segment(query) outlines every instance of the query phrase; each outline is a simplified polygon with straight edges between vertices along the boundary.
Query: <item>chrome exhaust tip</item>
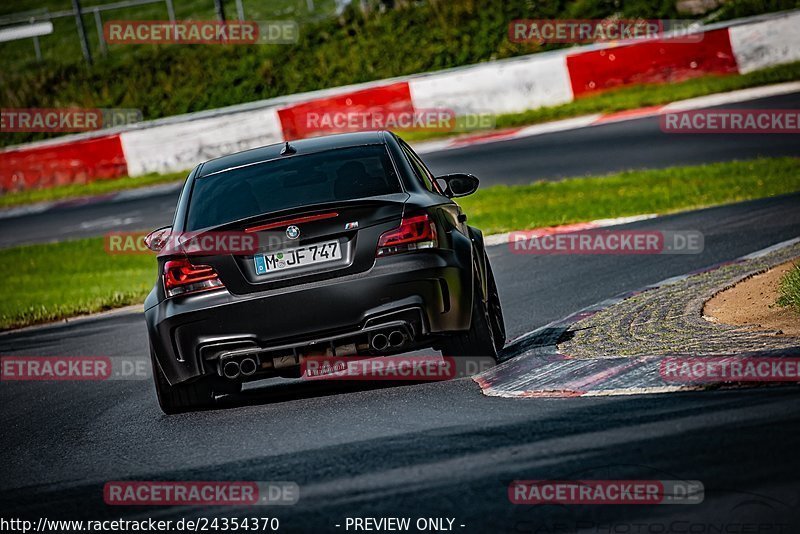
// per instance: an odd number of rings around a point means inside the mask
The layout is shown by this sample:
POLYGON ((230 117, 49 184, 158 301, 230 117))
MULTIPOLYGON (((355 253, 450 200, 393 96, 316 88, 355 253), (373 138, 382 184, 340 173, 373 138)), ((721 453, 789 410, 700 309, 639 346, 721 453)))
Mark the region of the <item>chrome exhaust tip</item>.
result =
POLYGON ((257 369, 257 365, 256 361, 252 358, 245 358, 240 362, 239 366, 242 376, 250 376, 254 374, 257 369))
POLYGON ((391 347, 399 347, 405 344, 406 340, 406 336, 403 332, 399 330, 395 330, 390 333, 388 337, 388 342, 391 347))
POLYGON ((375 333, 370 340, 370 344, 373 349, 377 351, 382 351, 389 347, 389 342, 387 336, 381 333, 375 333))
POLYGON ((222 368, 222 372, 225 377, 229 379, 234 379, 240 376, 240 367, 239 363, 233 360, 228 360, 230 361, 225 362, 222 368))

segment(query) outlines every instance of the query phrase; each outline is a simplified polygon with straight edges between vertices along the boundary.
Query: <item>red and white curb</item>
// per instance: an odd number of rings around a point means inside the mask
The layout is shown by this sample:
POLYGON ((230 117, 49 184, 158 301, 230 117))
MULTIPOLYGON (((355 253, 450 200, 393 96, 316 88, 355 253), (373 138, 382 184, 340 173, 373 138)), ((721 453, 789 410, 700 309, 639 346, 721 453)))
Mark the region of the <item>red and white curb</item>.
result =
MULTIPOLYGON (((630 291, 587 307, 562 319, 550 323, 515 339, 503 351, 511 357, 491 369, 473 377, 486 396, 516 398, 607 396, 664 393, 697 390, 729 384, 723 379, 705 381, 701 384, 693 383, 671 383, 662 376, 661 367, 666 358, 674 359, 681 355, 596 358, 574 358, 558 352, 557 343, 562 334, 574 324, 639 293, 679 282, 695 274, 706 272, 728 265, 762 257, 767 254, 800 243, 800 238, 794 238, 752 253, 735 260, 664 280, 636 291, 630 291)), ((800 346, 797 351, 767 351, 744 355, 752 358, 800 356, 800 346)))

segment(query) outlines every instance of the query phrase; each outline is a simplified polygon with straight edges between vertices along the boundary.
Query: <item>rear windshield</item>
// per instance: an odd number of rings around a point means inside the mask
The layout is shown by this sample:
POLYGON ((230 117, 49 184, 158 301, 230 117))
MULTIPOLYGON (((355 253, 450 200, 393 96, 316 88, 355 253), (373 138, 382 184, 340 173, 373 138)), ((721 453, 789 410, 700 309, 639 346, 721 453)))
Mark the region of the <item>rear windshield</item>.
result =
POLYGON ((366 145, 325 151, 306 155, 286 157, 197 179, 194 183, 188 212, 187 230, 195 230, 218 225, 253 216, 306 205, 395 193, 402 190, 385 145, 366 145))

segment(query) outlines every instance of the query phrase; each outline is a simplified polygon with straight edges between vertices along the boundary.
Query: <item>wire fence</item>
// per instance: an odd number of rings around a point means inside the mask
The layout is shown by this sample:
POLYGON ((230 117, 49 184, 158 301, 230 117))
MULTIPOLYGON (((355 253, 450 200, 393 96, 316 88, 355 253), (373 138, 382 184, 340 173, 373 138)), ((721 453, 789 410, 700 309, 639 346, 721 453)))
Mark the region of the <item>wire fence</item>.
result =
MULTIPOLYGON (((72 0, 72 9, 49 12, 46 8, 15 13, 0 17, 0 34, 6 35, 0 41, 7 41, 15 39, 32 39, 34 51, 37 60, 42 62, 42 48, 40 38, 53 32, 52 22, 59 19, 75 18, 75 27, 83 56, 87 63, 91 64, 93 60, 89 34, 85 20, 86 17, 93 21, 97 38, 96 48, 103 55, 108 54, 108 46, 103 31, 104 15, 111 11, 155 4, 161 4, 165 7, 163 12, 171 23, 176 21, 175 7, 172 0, 122 0, 100 5, 82 6, 81 0, 72 0)), ((223 0, 208 0, 210 8, 213 5, 216 20, 225 21, 227 16, 223 0)), ((235 9, 235 18, 244 22, 246 14, 243 0, 233 0, 235 9)), ((304 7, 312 16, 319 8, 315 0, 298 0, 304 3, 304 7)), ((335 12, 339 13, 351 0, 335 0, 335 12)))

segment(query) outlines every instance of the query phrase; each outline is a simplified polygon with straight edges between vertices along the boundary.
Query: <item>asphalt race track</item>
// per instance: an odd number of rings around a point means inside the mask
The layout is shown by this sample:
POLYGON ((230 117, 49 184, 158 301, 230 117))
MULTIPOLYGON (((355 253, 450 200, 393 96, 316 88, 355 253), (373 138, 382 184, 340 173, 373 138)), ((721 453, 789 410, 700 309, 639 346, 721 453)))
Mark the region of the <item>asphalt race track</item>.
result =
MULTIPOLYGON (((586 128, 503 142, 473 146, 464 149, 425 155, 425 160, 436 173, 451 172, 457 167, 466 168, 489 183, 526 184, 535 179, 554 179, 586 175, 598 175, 632 169, 661 168, 679 165, 692 165, 757 157, 796 156, 800 154, 800 144, 787 135, 668 134, 661 131, 658 116, 594 126, 586 128)), ((725 109, 800 109, 800 93, 785 95, 720 106, 725 109)))
MULTIPOLYGON (((470 172, 480 177, 484 185, 502 184, 525 184, 537 180, 549 180, 590 174, 595 175, 631 169, 656 168, 753 158, 760 156, 800 156, 800 143, 791 135, 743 134, 739 135, 711 134, 678 135, 662 133, 657 116, 550 134, 478 145, 422 155, 437 175, 452 172, 470 172)), ((110 231, 155 229, 171 222, 178 191, 171 187, 167 192, 143 198, 135 197, 121 202, 84 204, 76 201, 72 206, 42 213, 0 219, 0 247, 99 235, 110 231)), ((768 109, 800 109, 800 92, 723 106, 727 108, 768 109)))
MULTIPOLYGON (((469 378, 439 383, 362 385, 342 389, 316 383, 283 382, 257 385, 212 411, 165 417, 157 407, 151 381, 1 383, 3 474, 0 484, 0 506, 18 517, 86 519, 213 517, 279 517, 282 532, 345 532, 346 517, 448 517, 458 532, 698 532, 798 532, 800 527, 800 457, 800 389, 794 386, 642 396, 557 399, 506 399, 485 397, 469 378), (105 506, 102 495, 106 480, 291 480, 300 485, 300 502, 292 507, 227 508, 130 508, 105 506), (706 489, 702 504, 649 506, 520 506, 509 503, 507 485, 514 479, 583 479, 700 480, 706 489)), ((516 336, 609 296, 743 255, 797 236, 800 224, 800 193, 642 221, 627 228, 703 231, 706 249, 698 255, 610 256, 520 256, 499 245, 490 249, 510 336, 516 336)), ((0 335, 1 354, 144 356, 146 348, 144 323, 140 313, 128 313, 0 335)))

